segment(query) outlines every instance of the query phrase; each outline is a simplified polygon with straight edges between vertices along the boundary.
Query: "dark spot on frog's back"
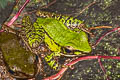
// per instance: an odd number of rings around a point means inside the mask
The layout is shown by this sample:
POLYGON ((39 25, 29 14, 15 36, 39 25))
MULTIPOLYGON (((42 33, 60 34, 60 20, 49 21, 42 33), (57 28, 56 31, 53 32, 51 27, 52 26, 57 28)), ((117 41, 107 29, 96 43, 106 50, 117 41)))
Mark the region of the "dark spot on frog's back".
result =
POLYGON ((23 78, 21 79, 27 78, 31 78, 35 76, 37 72, 37 62, 38 60, 35 54, 34 54, 29 51, 27 51, 20 45, 19 40, 20 38, 14 34, 10 33, 9 33, 4 32, 0 33, 0 44, 1 52, 3 56, 3 58, 6 68, 11 75, 16 78, 23 78))

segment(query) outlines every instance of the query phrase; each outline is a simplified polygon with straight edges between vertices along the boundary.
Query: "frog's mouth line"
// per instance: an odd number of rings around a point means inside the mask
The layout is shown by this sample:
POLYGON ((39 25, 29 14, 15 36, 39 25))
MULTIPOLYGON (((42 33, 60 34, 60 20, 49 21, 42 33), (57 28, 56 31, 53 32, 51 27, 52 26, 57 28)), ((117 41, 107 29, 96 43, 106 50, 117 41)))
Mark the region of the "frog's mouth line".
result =
POLYGON ((76 54, 66 54, 60 53, 62 56, 74 58, 72 57, 82 57, 86 55, 87 54, 74 55, 76 54))
POLYGON ((89 55, 89 54, 79 50, 71 50, 67 48, 63 48, 65 49, 61 49, 65 52, 65 54, 63 53, 59 53, 62 55, 68 57, 74 57, 81 56, 85 56, 86 54, 89 55), (75 52, 79 52, 82 53, 78 55, 74 54, 75 52), (69 54, 66 54, 67 53, 69 54))
POLYGON ((82 53, 86 53, 88 52, 84 52, 79 50, 73 50, 75 49, 71 50, 67 48, 64 48, 65 52, 70 53, 78 52, 82 53))

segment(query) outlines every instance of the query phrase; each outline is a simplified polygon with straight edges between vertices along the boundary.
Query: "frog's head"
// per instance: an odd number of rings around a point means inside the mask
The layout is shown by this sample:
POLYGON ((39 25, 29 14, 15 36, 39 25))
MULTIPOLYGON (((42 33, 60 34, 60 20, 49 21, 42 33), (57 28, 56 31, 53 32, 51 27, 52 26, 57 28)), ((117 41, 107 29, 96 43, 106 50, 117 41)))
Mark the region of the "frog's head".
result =
POLYGON ((81 31, 80 32, 79 34, 75 33, 75 37, 74 35, 73 39, 69 40, 69 42, 65 44, 68 46, 69 46, 70 49, 82 52, 87 53, 91 52, 91 50, 92 50, 90 45, 88 41, 88 38, 85 32, 81 31))

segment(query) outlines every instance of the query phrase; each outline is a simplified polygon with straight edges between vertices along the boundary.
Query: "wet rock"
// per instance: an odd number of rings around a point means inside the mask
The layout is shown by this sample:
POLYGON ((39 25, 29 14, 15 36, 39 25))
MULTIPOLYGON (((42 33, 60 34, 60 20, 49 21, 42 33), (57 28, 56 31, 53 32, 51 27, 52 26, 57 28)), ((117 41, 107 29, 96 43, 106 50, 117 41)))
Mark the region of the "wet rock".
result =
POLYGON ((0 33, 0 46, 3 57, 3 58, 6 68, 11 75, 16 78, 30 78, 34 77, 37 71, 37 59, 36 55, 30 52, 31 51, 27 51, 20 45, 19 40, 20 42, 20 38, 14 34, 10 33, 9 33, 4 32, 0 33))

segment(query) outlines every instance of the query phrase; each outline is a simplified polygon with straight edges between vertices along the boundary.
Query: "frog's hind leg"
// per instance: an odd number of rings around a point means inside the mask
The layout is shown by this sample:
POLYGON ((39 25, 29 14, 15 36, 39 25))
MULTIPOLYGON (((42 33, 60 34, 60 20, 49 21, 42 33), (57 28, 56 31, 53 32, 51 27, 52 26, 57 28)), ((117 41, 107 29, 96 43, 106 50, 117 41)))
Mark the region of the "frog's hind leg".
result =
POLYGON ((57 54, 59 53, 54 52, 53 53, 46 55, 45 59, 48 64, 51 68, 55 70, 59 70, 61 67, 61 65, 57 62, 59 61, 55 60, 56 59, 54 58, 59 56, 57 54))

